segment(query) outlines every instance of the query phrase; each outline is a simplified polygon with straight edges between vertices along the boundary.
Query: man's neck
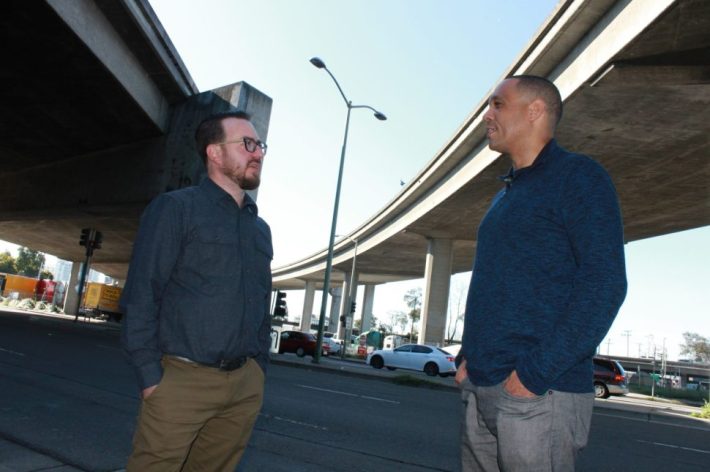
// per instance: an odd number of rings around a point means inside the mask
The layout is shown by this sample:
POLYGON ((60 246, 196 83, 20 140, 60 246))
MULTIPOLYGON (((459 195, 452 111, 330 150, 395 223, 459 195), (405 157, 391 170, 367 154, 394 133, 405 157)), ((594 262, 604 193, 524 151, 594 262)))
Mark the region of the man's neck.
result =
POLYGON ((221 174, 208 174, 209 178, 218 186, 228 193, 233 198, 240 208, 243 207, 245 195, 245 191, 237 184, 231 180, 225 177, 221 174))
POLYGON ((552 136, 545 136, 537 139, 532 138, 522 145, 508 154, 512 162, 513 168, 516 170, 531 166, 534 162, 542 150, 552 138, 552 136))

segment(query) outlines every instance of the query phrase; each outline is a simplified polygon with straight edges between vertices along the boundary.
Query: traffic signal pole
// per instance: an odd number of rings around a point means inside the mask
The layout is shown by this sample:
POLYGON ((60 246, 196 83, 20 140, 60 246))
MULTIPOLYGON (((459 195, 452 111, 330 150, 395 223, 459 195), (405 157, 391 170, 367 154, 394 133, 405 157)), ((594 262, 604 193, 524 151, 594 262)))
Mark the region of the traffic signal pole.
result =
POLYGON ((95 249, 100 249, 102 242, 102 233, 92 228, 83 228, 81 232, 79 245, 85 246, 86 250, 85 252, 86 256, 80 275, 79 285, 77 290, 78 294, 75 318, 74 322, 78 322, 79 312, 82 302, 82 298, 84 287, 90 264, 91 257, 95 249))
POLYGON ((82 302, 82 297, 84 289, 85 282, 91 257, 88 253, 82 267, 79 282, 77 303, 74 322, 78 321, 79 314, 79 310, 81 306, 82 302))

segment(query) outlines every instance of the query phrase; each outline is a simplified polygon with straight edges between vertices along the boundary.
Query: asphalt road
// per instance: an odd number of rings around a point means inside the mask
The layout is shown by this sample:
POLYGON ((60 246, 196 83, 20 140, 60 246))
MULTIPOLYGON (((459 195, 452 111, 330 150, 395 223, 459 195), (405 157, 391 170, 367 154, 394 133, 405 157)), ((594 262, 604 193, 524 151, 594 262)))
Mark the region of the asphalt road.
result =
MULTIPOLYGON (((459 396, 455 391, 402 386, 376 379, 273 364, 268 371, 265 404, 239 471, 453 471, 458 470, 459 396)), ((124 467, 139 402, 132 372, 121 355, 117 331, 22 315, 0 313, 0 439, 26 447, 83 470, 119 470, 124 467)), ((635 412, 606 408, 603 402, 595 411, 589 447, 583 453, 579 470, 707 471, 710 463, 710 429, 707 424, 682 417, 653 417, 635 412)), ((0 448, 0 471, 9 460, 0 448)))

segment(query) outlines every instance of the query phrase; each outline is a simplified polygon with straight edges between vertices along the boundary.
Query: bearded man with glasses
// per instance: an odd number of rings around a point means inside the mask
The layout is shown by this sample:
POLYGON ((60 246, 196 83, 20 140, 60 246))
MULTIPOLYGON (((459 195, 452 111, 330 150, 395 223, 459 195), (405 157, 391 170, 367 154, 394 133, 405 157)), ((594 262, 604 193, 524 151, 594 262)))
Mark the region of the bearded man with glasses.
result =
POLYGON ((196 144, 207 170, 207 177, 200 185, 162 194, 148 206, 142 217, 121 302, 125 315, 122 328, 122 343, 137 374, 142 400, 128 471, 233 471, 242 456, 262 404, 265 373, 271 341, 269 307, 270 303, 272 246, 269 226, 259 217, 256 204, 246 191, 259 187, 262 163, 267 147, 259 138, 248 114, 238 111, 213 115, 202 121, 195 134, 196 144))

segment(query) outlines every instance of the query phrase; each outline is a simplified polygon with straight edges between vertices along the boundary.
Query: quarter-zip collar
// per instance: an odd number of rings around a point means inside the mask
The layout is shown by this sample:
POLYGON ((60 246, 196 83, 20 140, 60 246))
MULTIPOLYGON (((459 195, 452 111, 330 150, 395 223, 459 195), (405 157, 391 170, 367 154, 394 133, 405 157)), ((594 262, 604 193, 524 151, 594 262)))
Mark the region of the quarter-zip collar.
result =
POLYGON ((532 163, 531 165, 516 170, 512 165, 507 174, 497 177, 506 184, 506 188, 510 188, 513 184, 514 180, 538 167, 543 165, 559 148, 555 139, 553 138, 546 144, 532 163))

